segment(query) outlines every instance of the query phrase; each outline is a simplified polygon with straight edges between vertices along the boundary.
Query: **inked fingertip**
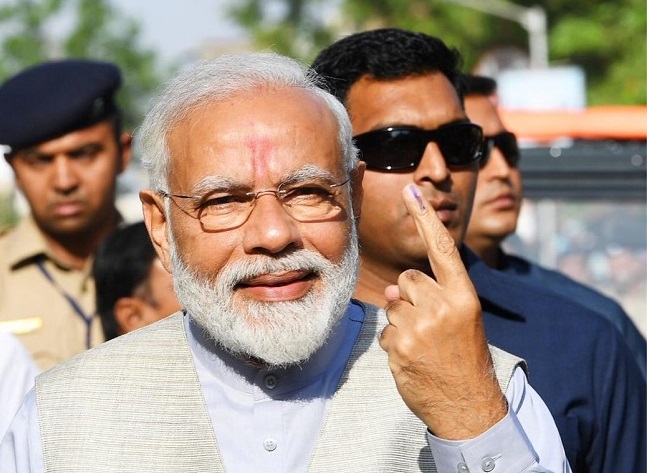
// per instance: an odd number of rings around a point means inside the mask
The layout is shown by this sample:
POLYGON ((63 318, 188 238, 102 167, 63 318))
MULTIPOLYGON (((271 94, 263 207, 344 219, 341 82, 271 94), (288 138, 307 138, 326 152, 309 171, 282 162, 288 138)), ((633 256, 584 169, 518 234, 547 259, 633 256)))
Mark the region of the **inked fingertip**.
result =
POLYGON ((409 192, 417 202, 418 206, 421 211, 425 211, 426 210, 426 206, 422 196, 420 192, 420 189, 414 184, 409 184, 407 187, 409 192))

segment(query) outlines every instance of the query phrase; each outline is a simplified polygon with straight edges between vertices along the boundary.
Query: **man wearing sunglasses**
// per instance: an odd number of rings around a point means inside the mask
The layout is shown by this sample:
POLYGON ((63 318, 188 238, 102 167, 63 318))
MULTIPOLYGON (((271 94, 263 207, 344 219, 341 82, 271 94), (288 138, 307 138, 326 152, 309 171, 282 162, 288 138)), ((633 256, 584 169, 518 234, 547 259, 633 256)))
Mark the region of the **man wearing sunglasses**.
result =
POLYGON ((482 127, 485 135, 483 152, 472 213, 466 235, 465 242, 487 265, 552 290, 581 304, 604 317, 616 326, 629 346, 644 376, 646 361, 646 342, 628 315, 616 301, 578 282, 559 272, 545 268, 527 260, 504 252, 501 245, 506 238, 515 232, 521 207, 523 193, 522 178, 518 164, 520 156, 515 135, 506 130, 497 111, 496 98, 496 81, 487 77, 465 75, 465 108, 469 118, 482 127))
MULTIPOLYGON (((473 203, 483 143, 480 128, 470 124, 462 104, 462 84, 458 69, 459 55, 437 38, 396 29, 380 29, 351 35, 326 48, 315 60, 311 67, 327 79, 331 90, 346 106, 352 121, 356 142, 366 166, 363 183, 364 195, 359 222, 359 234, 362 253, 360 276, 356 298, 383 306, 390 286, 396 284, 403 269, 414 268, 433 276, 423 243, 417 233, 414 222, 399 199, 400 189, 409 183, 417 184, 459 247, 462 258, 481 301, 483 321, 490 342, 528 360, 531 381, 553 414, 573 471, 643 471, 645 467, 645 384, 638 367, 622 339, 610 323, 575 302, 501 272, 494 271, 462 244, 473 203)), ((464 343, 463 333, 458 329, 455 334, 455 344, 464 343)))

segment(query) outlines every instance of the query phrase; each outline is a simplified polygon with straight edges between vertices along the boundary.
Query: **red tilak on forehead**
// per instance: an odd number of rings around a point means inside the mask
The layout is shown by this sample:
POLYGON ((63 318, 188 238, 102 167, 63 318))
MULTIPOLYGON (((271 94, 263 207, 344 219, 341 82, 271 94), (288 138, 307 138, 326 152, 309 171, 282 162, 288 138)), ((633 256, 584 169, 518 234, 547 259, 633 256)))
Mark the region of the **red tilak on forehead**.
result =
POLYGON ((271 160, 273 155, 273 148, 272 139, 265 137, 258 137, 256 136, 247 138, 244 145, 250 150, 250 154, 252 158, 252 167, 256 178, 268 174, 271 160))

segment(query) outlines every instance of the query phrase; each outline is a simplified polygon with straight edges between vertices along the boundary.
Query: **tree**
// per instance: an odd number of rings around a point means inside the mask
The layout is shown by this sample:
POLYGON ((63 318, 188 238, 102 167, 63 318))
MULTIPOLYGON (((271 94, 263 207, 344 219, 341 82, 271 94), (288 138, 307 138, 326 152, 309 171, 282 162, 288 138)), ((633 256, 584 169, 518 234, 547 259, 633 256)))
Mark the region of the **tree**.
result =
POLYGON ((145 104, 152 91, 156 88, 162 75, 157 72, 156 57, 154 53, 139 46, 139 27, 136 21, 125 17, 112 7, 108 0, 18 0, 12 4, 0 6, 0 50, 3 59, 0 63, 0 81, 31 65, 47 60, 67 57, 88 58, 110 61, 120 66, 125 84, 117 97, 124 113, 124 125, 130 129, 138 125, 143 115, 145 104), (64 37, 53 34, 55 24, 73 20, 64 37))
POLYGON ((589 90, 589 102, 593 104, 609 103, 630 104, 647 104, 647 17, 644 0, 619 0, 599 2, 578 1, 580 8, 571 8, 553 24, 551 36, 551 50, 555 61, 567 61, 581 65, 586 71, 589 90))
MULTIPOLYGON (((428 33, 440 37, 463 54, 465 70, 470 70, 483 53, 498 46, 511 46, 527 51, 528 38, 525 31, 516 23, 489 15, 443 0, 338 0, 340 22, 324 24, 318 14, 325 2, 321 0, 275 0, 271 2, 256 0, 239 0, 233 10, 233 18, 252 33, 259 47, 274 46, 277 51, 310 61, 319 50, 344 33, 382 27, 399 27, 428 33)), ((547 13, 549 37, 549 56, 551 65, 575 64, 584 68, 588 84, 588 103, 593 104, 647 104, 647 18, 644 0, 603 0, 595 2, 588 0, 514 0, 517 5, 528 7, 541 3, 547 13)))

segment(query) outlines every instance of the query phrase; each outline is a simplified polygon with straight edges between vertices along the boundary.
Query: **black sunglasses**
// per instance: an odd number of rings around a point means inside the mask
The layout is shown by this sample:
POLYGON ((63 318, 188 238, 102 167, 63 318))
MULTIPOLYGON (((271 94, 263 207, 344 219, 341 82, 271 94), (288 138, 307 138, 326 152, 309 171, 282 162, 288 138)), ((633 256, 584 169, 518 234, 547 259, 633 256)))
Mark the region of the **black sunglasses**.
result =
POLYGON ((485 166, 490 156, 492 149, 496 147, 500 150, 509 166, 513 167, 517 166, 520 158, 520 154, 516 137, 512 132, 502 132, 493 136, 485 136, 483 140, 482 151, 482 157, 480 163, 481 167, 485 166))
POLYGON ((365 162, 368 169, 387 171, 394 171, 415 169, 421 161, 428 143, 433 142, 437 144, 448 166, 467 166, 478 161, 481 157, 483 138, 481 126, 468 122, 461 122, 445 125, 433 130, 428 130, 407 126, 389 127, 360 134, 354 137, 356 146, 360 151, 360 159, 365 162))

